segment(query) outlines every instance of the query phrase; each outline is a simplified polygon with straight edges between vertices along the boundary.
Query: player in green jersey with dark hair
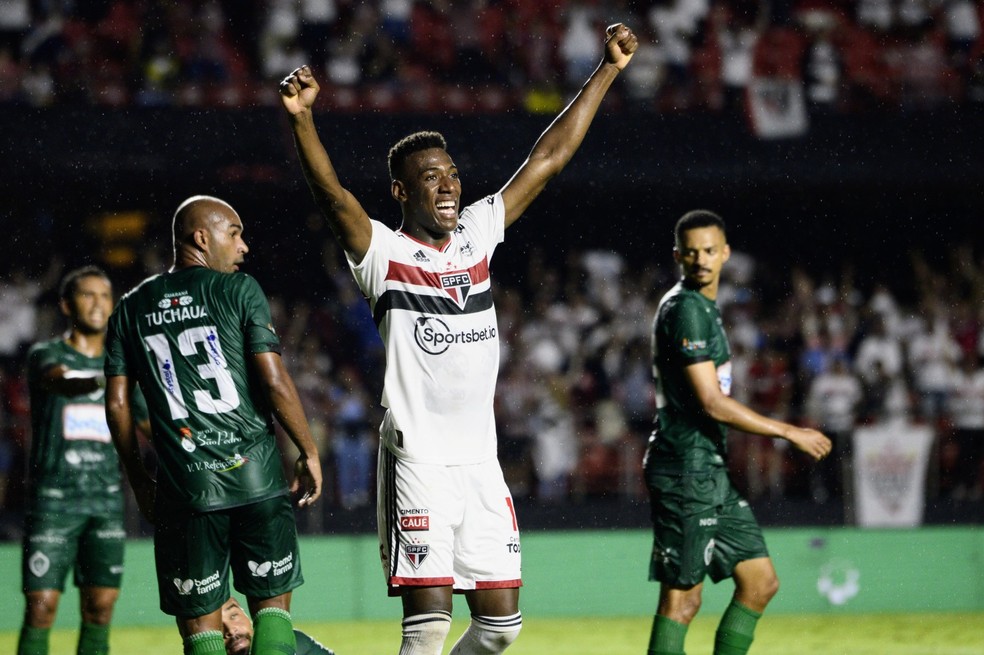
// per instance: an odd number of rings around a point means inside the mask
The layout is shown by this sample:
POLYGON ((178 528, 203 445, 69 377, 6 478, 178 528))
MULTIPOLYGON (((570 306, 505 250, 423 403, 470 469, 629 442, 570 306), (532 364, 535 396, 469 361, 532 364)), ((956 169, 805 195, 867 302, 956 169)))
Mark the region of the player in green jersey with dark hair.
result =
POLYGON ((818 461, 830 453, 831 443, 822 433, 764 417, 731 398, 730 350, 716 303, 721 270, 730 255, 723 219, 711 212, 699 209, 685 214, 676 224, 674 258, 681 267, 684 278, 662 298, 654 319, 652 349, 658 411, 643 466, 650 497, 655 536, 649 578, 661 582, 659 600, 648 649, 649 655, 682 655, 686 630, 699 609, 704 577, 709 576, 715 583, 730 576, 735 582, 735 593, 718 626, 714 655, 742 655, 750 648, 756 622, 778 589, 778 579, 759 527, 747 503, 732 486, 727 471, 726 433, 729 426, 743 432, 785 439, 818 461))
POLYGON ((110 622, 119 591, 123 568, 124 541, 122 484, 117 455, 113 448, 105 416, 103 363, 106 328, 112 308, 112 286, 104 271, 92 265, 70 271, 61 282, 59 307, 70 323, 65 336, 35 344, 28 353, 28 372, 32 425, 32 439, 29 466, 30 494, 23 550, 22 575, 26 604, 17 655, 48 655, 50 634, 69 569, 74 569, 74 582, 80 589, 82 621, 77 650, 79 655, 107 654, 110 622))
POLYGON ((161 610, 176 617, 186 655, 224 655, 221 608, 229 597, 229 572, 233 574, 236 589, 246 596, 256 626, 253 653, 294 653, 295 641, 289 611, 292 590, 302 583, 296 527, 274 432, 274 416, 299 451, 291 491, 304 491, 297 505, 307 507, 320 496, 322 480, 320 463, 297 392, 281 358, 267 300, 256 280, 237 270, 248 250, 242 237, 243 225, 238 213, 222 199, 196 195, 181 204, 173 217, 174 265, 168 272, 148 278, 122 298, 111 316, 107 341, 107 415, 112 436, 143 514, 155 527, 155 554, 161 610), (156 482, 145 468, 131 426, 131 389, 138 382, 148 404, 158 468, 156 482))
MULTIPOLYGON (((223 636, 225 641, 226 655, 249 655, 254 633, 252 622, 235 597, 230 597, 222 607, 223 636)), ((290 655, 335 655, 333 651, 305 633, 295 629, 296 650, 290 655)))

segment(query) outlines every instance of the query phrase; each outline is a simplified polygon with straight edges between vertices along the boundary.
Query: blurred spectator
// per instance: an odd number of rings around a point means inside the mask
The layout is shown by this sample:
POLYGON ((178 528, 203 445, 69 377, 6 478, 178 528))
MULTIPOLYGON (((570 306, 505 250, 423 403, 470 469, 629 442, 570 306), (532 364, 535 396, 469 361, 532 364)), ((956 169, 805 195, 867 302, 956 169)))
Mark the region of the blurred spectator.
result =
POLYGON ((411 16, 414 4, 412 0, 383 0, 379 3, 380 21, 380 26, 385 35, 392 41, 398 45, 404 45, 409 42, 411 30, 411 16))
POLYGON ((0 51, 5 50, 12 52, 20 52, 22 42, 31 25, 31 0, 4 0, 0 5, 0 51))
POLYGON ((666 79, 667 73, 666 53, 657 41, 652 29, 647 23, 643 23, 636 31, 639 41, 639 45, 633 57, 633 64, 624 71, 623 83, 629 109, 641 111, 653 111, 657 109, 657 99, 666 79))
POLYGON ((858 0, 856 4, 856 21, 862 27, 869 28, 882 33, 889 33, 895 26, 895 9, 893 5, 893 0, 858 0))
POLYGON ((897 371, 893 373, 886 369, 882 360, 873 360, 869 373, 869 377, 863 381, 864 398, 862 404, 862 415, 866 421, 883 421, 911 417, 912 401, 909 388, 901 372, 897 371))
MULTIPOLYGON (((756 411, 782 421, 790 419, 790 402, 792 395, 792 381, 787 354, 768 344, 753 357, 748 370, 749 406, 756 411)), ((784 460, 786 456, 787 442, 757 435, 743 434, 738 437, 740 441, 739 450, 744 450, 745 455, 741 463, 745 470, 749 497, 754 499, 766 494, 773 498, 783 496, 786 484, 784 460)))
POLYGON ((0 363, 19 364, 16 358, 20 355, 23 346, 37 338, 38 300, 45 289, 52 287, 60 270, 60 260, 55 256, 43 277, 32 277, 23 266, 15 265, 9 276, 0 280, 0 363))
POLYGON ((595 7, 585 2, 576 0, 569 3, 563 11, 565 23, 560 43, 560 54, 564 62, 565 79, 568 89, 578 89, 582 83, 592 72, 602 54, 603 45, 596 36, 598 30, 595 7))
POLYGON ((813 425, 831 439, 833 448, 829 456, 815 465, 811 472, 811 494, 815 502, 822 503, 831 498, 840 499, 848 482, 851 469, 851 436, 857 421, 857 413, 863 399, 863 391, 860 381, 843 358, 837 357, 832 360, 830 368, 820 373, 811 383, 806 400, 806 411, 813 425))
POLYGON ((981 365, 981 359, 976 356, 964 356, 953 380, 953 389, 946 407, 948 420, 953 424, 957 460, 951 493, 954 498, 960 500, 964 499, 979 500, 984 496, 984 369, 981 365))
POLYGON ((332 435, 331 444, 335 459, 335 471, 340 505, 345 509, 350 510, 367 506, 371 499, 372 484, 375 455, 375 432, 370 420, 372 402, 355 367, 348 366, 339 371, 333 385, 328 393, 333 411, 332 435))
POLYGON ((535 395, 536 401, 530 420, 530 431, 534 437, 532 453, 536 478, 536 499, 545 502, 557 502, 566 499, 570 491, 571 474, 578 462, 578 444, 568 385, 562 375, 547 374, 545 383, 539 384, 535 395))
POLYGON ((876 315, 872 318, 870 332, 861 339, 855 357, 855 369, 866 386, 872 387, 886 375, 890 378, 901 376, 904 364, 902 350, 897 338, 889 333, 886 323, 887 319, 881 315, 876 315))
POLYGON ((919 398, 921 415, 925 420, 934 421, 941 417, 946 403, 946 398, 951 388, 956 365, 960 358, 960 349, 950 332, 948 319, 941 307, 933 307, 923 315, 922 329, 910 338, 908 346, 908 363, 914 384, 914 389, 919 398))
POLYGON ((660 0, 654 3, 648 14, 648 20, 667 64, 667 80, 670 93, 667 104, 674 109, 687 109, 691 103, 694 90, 690 69, 694 45, 703 29, 710 7, 709 0, 660 0))
POLYGON ((753 55, 757 42, 762 36, 768 24, 768 5, 764 2, 746 2, 737 2, 731 7, 722 3, 712 7, 710 15, 710 28, 715 35, 721 54, 720 78, 723 85, 724 97, 724 107, 729 110, 743 114, 745 110, 745 93, 752 79, 753 69, 753 55))
POLYGON ((300 27, 298 38, 301 51, 307 54, 310 63, 315 63, 319 66, 325 62, 331 37, 333 25, 338 17, 339 11, 337 0, 300 0, 300 7, 299 11, 300 27))
POLYGON ((837 16, 831 11, 814 11, 804 14, 802 21, 808 40, 803 56, 802 73, 807 101, 812 112, 827 113, 839 110, 843 102, 844 70, 843 56, 833 37, 834 32, 837 28, 837 16))

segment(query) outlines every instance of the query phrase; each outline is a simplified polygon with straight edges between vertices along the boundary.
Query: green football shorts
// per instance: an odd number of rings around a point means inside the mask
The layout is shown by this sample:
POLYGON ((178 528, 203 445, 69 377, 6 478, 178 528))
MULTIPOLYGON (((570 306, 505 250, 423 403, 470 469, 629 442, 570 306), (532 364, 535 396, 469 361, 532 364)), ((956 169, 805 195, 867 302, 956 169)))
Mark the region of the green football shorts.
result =
POLYGON ((22 583, 24 592, 47 590, 63 591, 68 571, 74 568, 74 584, 78 587, 120 587, 123 572, 125 533, 121 516, 97 516, 84 513, 49 511, 33 508, 28 516, 22 554, 22 583))
POLYGON ((289 496, 280 495, 258 502, 233 508, 196 513, 158 507, 154 542, 161 611, 167 614, 185 618, 203 616, 219 608, 229 597, 229 575, 231 569, 235 589, 250 599, 266 599, 289 592, 304 583, 301 573, 296 526, 289 496))
POLYGON ((769 556, 761 530, 746 500, 741 498, 731 483, 725 467, 706 471, 677 474, 646 472, 646 481, 650 496, 654 538, 649 578, 675 587, 690 587, 701 583, 707 575, 715 582, 731 576, 736 565, 746 560, 769 556))

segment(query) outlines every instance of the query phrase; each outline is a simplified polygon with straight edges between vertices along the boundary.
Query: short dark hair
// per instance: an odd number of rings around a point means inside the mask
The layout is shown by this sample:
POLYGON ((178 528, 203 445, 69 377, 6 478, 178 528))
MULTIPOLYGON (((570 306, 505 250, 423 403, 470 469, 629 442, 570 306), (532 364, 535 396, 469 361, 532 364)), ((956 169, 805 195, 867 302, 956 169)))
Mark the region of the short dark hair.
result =
POLYGON ((59 289, 59 299, 68 301, 75 292, 80 280, 87 277, 100 277, 110 282, 108 275, 100 267, 93 265, 87 265, 70 271, 62 278, 59 289))
POLYGON ((674 230, 675 240, 675 246, 679 247, 682 242, 682 237, 685 232, 693 229, 709 227, 718 227, 726 236, 726 228, 724 220, 717 214, 711 211, 702 209, 697 209, 685 213, 677 222, 674 230))
POLYGON ((409 135, 401 139, 390 149, 387 160, 388 167, 391 180, 398 179, 399 175, 403 173, 403 166, 407 158, 413 153, 433 148, 447 149, 447 144, 443 135, 435 131, 421 131, 409 135))

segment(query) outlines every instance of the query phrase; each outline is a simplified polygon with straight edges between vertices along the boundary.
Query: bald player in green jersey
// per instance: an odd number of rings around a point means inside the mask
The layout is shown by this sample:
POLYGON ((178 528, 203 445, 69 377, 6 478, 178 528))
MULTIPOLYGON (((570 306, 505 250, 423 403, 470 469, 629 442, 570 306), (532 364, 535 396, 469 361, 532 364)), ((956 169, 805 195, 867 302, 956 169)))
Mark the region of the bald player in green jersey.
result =
POLYGON ((292 590, 303 583, 294 518, 274 431, 274 416, 299 451, 291 491, 304 491, 297 505, 307 507, 320 496, 322 481, 320 463, 296 389, 282 362, 266 296, 254 278, 237 271, 248 250, 243 238, 243 223, 235 209, 218 198, 197 195, 180 204, 173 219, 174 266, 165 273, 148 278, 122 298, 111 316, 107 341, 107 415, 112 436, 143 514, 155 527, 155 555, 161 610, 176 617, 186 655, 224 655, 221 608, 229 597, 230 570, 237 590, 245 595, 255 623, 254 653, 293 653, 296 645, 289 610, 292 590), (148 403, 158 467, 156 481, 146 471, 130 426, 131 390, 138 381, 148 403))
POLYGON ((704 578, 709 576, 715 583, 730 576, 735 582, 735 593, 718 626, 714 655, 740 655, 748 652, 758 618, 778 589, 778 579, 759 527, 747 503, 733 487, 727 473, 726 429, 784 439, 817 460, 830 453, 831 443, 823 434, 764 417, 731 398, 731 355, 716 301, 721 271, 730 254, 723 220, 711 211, 697 210, 685 214, 676 224, 674 256, 684 278, 665 295, 658 306, 653 327, 652 352, 658 411, 643 465, 650 496, 654 537, 649 579, 660 582, 660 595, 648 649, 649 655, 682 655, 686 630, 699 609, 704 578))
MULTIPOLYGON (((70 324, 62 337, 34 344, 28 354, 28 382, 30 394, 32 437, 28 473, 30 490, 22 558, 22 574, 25 611, 17 655, 48 655, 49 637, 69 569, 74 571, 74 584, 80 588, 81 625, 77 649, 78 655, 95 655, 109 652, 109 629, 122 578, 125 535, 123 525, 124 502, 118 456, 114 452, 105 416, 103 367, 105 335, 112 304, 112 285, 105 272, 91 265, 68 272, 61 283, 59 308, 70 324)), ((146 408, 140 409, 137 417, 146 423, 146 408)))

